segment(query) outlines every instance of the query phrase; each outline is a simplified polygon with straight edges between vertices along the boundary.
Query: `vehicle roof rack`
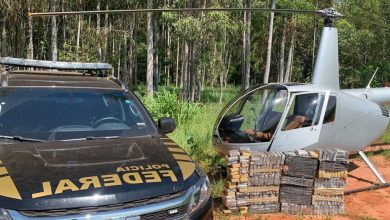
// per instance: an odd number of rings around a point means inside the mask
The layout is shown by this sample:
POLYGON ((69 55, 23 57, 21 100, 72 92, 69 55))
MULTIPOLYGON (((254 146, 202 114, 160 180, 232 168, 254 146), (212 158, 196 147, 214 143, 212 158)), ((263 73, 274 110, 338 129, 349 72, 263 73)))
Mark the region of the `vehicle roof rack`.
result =
POLYGON ((6 69, 17 66, 18 67, 25 67, 29 68, 29 67, 46 69, 69 70, 79 70, 94 71, 111 70, 113 66, 107 63, 92 63, 70 62, 66 62, 50 61, 42 60, 26 59, 7 57, 0 57, 0 65, 2 65, 6 66, 6 69))

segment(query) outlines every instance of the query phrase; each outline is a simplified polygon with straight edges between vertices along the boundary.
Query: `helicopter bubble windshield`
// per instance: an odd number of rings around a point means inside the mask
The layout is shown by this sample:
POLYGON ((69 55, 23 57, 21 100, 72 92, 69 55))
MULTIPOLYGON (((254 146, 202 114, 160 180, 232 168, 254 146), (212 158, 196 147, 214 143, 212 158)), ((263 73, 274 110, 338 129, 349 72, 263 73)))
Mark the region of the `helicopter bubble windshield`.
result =
POLYGON ((224 143, 242 143, 265 142, 269 142, 274 134, 279 123, 282 118, 282 115, 286 107, 288 99, 288 91, 285 86, 273 85, 269 85, 252 91, 240 98, 234 103, 228 107, 228 109, 218 125, 219 136, 224 143))

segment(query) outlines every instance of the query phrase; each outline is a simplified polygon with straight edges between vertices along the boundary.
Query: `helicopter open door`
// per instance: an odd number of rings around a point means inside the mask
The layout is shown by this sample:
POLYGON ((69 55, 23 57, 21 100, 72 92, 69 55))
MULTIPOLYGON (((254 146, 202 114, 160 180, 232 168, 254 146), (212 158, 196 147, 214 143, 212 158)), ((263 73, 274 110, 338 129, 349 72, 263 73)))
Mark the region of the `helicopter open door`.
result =
POLYGON ((315 145, 319 140, 326 108, 330 92, 304 92, 293 94, 287 107, 279 127, 276 133, 270 150, 275 151, 291 151, 304 148, 315 145))

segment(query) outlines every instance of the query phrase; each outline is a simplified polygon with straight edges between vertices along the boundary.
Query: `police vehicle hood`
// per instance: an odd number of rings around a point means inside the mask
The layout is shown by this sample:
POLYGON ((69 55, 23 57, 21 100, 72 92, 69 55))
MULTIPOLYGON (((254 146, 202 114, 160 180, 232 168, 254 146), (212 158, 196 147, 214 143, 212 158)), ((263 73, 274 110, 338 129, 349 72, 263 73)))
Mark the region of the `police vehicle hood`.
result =
POLYGON ((15 210, 44 210, 77 208, 103 206, 118 204, 124 204, 136 201, 143 201, 164 195, 178 193, 194 185, 200 178, 200 174, 197 170, 195 164, 183 150, 168 138, 156 138, 147 137, 143 138, 131 138, 88 140, 6 144, 0 145, 0 207, 15 210))

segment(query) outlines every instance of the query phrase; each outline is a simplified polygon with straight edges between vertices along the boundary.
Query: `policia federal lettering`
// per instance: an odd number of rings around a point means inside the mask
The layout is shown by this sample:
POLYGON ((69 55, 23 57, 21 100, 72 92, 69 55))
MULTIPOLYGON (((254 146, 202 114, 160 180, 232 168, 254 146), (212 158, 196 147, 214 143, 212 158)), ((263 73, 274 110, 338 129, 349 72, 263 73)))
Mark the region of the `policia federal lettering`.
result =
POLYGON ((55 194, 60 194, 71 191, 73 192, 77 191, 86 190, 93 188, 107 187, 120 186, 126 184, 132 184, 155 183, 162 182, 166 180, 177 182, 177 177, 167 164, 161 164, 157 165, 137 166, 117 167, 117 173, 97 176, 91 176, 79 178, 78 180, 63 179, 58 181, 58 183, 54 183, 49 181, 45 182, 42 182, 42 190, 38 192, 32 194, 32 198, 38 198, 48 196, 55 194))

